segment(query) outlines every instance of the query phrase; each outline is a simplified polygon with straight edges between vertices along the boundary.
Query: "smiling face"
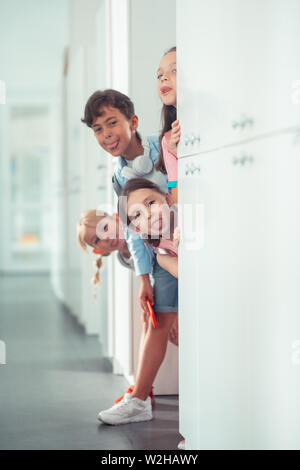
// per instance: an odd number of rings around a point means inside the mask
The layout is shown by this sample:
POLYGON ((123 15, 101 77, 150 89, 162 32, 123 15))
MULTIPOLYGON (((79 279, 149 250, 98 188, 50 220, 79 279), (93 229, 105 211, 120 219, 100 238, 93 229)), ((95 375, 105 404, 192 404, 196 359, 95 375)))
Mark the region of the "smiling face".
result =
POLYGON ((128 197, 127 202, 127 214, 133 229, 140 233, 145 234, 153 238, 157 237, 168 231, 170 226, 170 215, 169 206, 165 195, 151 189, 143 188, 131 192, 128 197))
POLYGON ((86 227, 85 240, 87 244, 103 254, 107 255, 114 251, 124 249, 126 244, 125 240, 122 236, 122 231, 119 224, 119 220, 117 215, 110 216, 108 215, 100 219, 96 226, 90 226, 86 227))
POLYGON ((138 119, 136 115, 134 115, 129 119, 115 107, 107 106, 103 106, 99 112, 100 116, 96 117, 93 121, 92 128, 99 144, 100 144, 102 148, 114 156, 126 155, 135 137, 135 131, 138 126, 138 119))
POLYGON ((164 105, 171 105, 176 107, 177 102, 176 83, 176 51, 172 51, 163 56, 160 62, 158 71, 157 72, 157 87, 158 93, 164 105))

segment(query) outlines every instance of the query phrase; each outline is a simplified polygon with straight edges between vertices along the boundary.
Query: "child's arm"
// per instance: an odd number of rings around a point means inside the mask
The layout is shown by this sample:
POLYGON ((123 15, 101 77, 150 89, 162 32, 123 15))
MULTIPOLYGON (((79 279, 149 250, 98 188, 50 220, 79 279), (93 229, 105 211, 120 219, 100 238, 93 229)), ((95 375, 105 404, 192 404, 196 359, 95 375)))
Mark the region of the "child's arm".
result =
POLYGON ((177 278, 178 278, 178 257, 169 255, 161 254, 157 254, 157 260, 161 267, 167 271, 172 275, 177 278))
POLYGON ((176 187, 171 187, 170 190, 172 192, 168 193, 170 194, 170 201, 171 205, 176 204, 178 204, 178 187, 176 184, 176 187))
POLYGON ((178 249, 180 241, 180 230, 179 226, 177 226, 174 231, 173 238, 173 243, 175 250, 179 251, 178 250, 178 249))
MULTIPOLYGON (((125 239, 132 258, 136 275, 140 277, 140 289, 139 296, 141 307, 146 313, 148 309, 146 301, 146 297, 148 297, 151 303, 154 304, 153 289, 151 285, 149 274, 152 270, 152 259, 151 254, 147 249, 144 242, 139 235, 126 227, 123 226, 125 239)), ((113 187, 118 197, 120 193, 122 186, 125 182, 120 179, 120 172, 122 168, 119 160, 119 165, 115 170, 113 180, 113 187)))
POLYGON ((148 297, 152 305, 154 303, 153 290, 150 280, 149 274, 152 270, 152 258, 150 252, 146 247, 144 242, 140 236, 135 232, 125 227, 124 230, 125 239, 133 260, 136 275, 140 277, 140 286, 139 297, 141 306, 144 311, 147 311, 146 297, 148 297))

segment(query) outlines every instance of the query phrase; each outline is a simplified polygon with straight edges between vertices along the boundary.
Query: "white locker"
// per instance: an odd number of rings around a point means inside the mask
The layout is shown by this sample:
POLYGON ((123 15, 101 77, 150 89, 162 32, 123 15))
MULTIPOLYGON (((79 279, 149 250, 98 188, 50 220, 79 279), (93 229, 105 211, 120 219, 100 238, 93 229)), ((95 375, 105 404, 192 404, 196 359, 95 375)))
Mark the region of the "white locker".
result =
POLYGON ((298 425, 300 414, 299 394, 300 390, 299 365, 295 359, 295 352, 300 336, 300 295, 298 287, 300 279, 300 250, 298 244, 300 233, 300 197, 297 181, 300 168, 299 135, 289 134, 217 151, 194 157, 182 158, 179 162, 179 198, 182 209, 181 219, 183 230, 180 248, 179 318, 180 340, 180 432, 186 437, 187 449, 257 449, 300 448, 300 431, 298 425), (185 203, 199 208, 197 216, 200 221, 198 243, 191 250, 191 237, 187 229, 185 203), (192 371, 184 366, 188 363, 192 364, 192 371))
POLYGON ((178 97, 178 113, 182 126, 182 136, 179 152, 179 157, 195 154, 270 133, 283 128, 290 128, 300 125, 299 79, 300 75, 300 4, 299 0, 215 0, 207 2, 177 0, 177 47, 178 81, 181 92, 178 97))
POLYGON ((80 253, 76 237, 76 225, 78 220, 81 205, 82 189, 82 176, 81 169, 80 152, 82 144, 82 125, 77 117, 81 115, 83 104, 84 70, 84 56, 82 48, 77 51, 76 55, 70 57, 70 61, 68 71, 66 88, 67 96, 66 102, 67 108, 67 123, 68 127, 67 144, 67 212, 68 216, 67 221, 67 246, 69 263, 67 276, 68 288, 68 295, 66 301, 67 305, 72 313, 77 317, 78 321, 82 323, 81 300, 82 302, 81 287, 82 276, 80 258, 80 253))

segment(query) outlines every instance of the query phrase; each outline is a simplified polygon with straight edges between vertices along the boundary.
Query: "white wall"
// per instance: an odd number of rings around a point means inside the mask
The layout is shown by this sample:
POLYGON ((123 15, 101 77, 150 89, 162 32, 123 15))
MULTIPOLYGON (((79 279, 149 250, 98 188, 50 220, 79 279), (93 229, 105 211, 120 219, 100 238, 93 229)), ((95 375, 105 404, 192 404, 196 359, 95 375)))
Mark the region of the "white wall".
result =
POLYGON ((140 119, 140 129, 143 135, 148 135, 157 134, 160 128, 160 121, 161 103, 158 97, 156 89, 156 73, 161 58, 164 52, 170 48, 176 45, 176 39, 175 0, 130 0, 130 67, 129 74, 130 84, 129 89, 131 98, 135 104, 136 112, 140 119))
POLYGON ((63 48, 66 44, 68 39, 68 0, 10 0, 0 2, 0 47, 1 79, 6 81, 8 95, 12 92, 19 94, 26 92, 36 95, 45 91, 52 92, 59 84, 63 54, 63 48))
MULTIPOLYGON (((8 222, 6 213, 8 208, 9 174, 8 168, 9 148, 8 108, 12 101, 16 104, 24 100, 28 104, 35 102, 44 102, 50 105, 58 101, 60 86, 60 79, 62 72, 63 50, 68 41, 68 0, 11 0, 0 2, 0 79, 6 82, 6 105, 0 105, 0 148, 1 156, 0 179, 0 219, 8 222)), ((3 251, 8 249, 3 240, 3 229, 0 233, 0 270, 3 262, 3 251)), ((50 134, 53 135, 52 128, 50 134)))
POLYGON ((88 46, 95 45, 96 38, 95 17, 97 12, 103 1, 104 0, 88 0, 88 2, 84 0, 69 0, 70 10, 69 8, 70 30, 70 43, 72 50, 76 50, 81 46, 88 46))
POLYGON ((76 201, 70 184, 67 189, 68 195, 68 210, 67 257, 69 261, 68 292, 66 302, 88 334, 98 334, 102 347, 102 354, 110 355, 108 335, 107 297, 108 283, 107 275, 111 261, 105 258, 101 272, 101 282, 96 291, 96 299, 94 300, 93 288, 90 281, 95 270, 93 264, 94 255, 82 253, 76 239, 76 225, 82 211, 95 208, 110 200, 110 190, 105 189, 105 185, 111 187, 111 178, 107 181, 107 168, 108 158, 104 151, 100 148, 91 130, 79 120, 84 116, 84 106, 89 96, 97 89, 106 88, 106 59, 105 55, 106 47, 106 4, 105 0, 91 0, 87 2, 80 0, 70 0, 69 5, 70 32, 69 45, 69 60, 66 98, 66 106, 68 118, 66 123, 67 147, 66 151, 67 157, 66 174, 69 181, 76 179, 78 193, 76 201), (74 299, 74 291, 78 292, 74 299))

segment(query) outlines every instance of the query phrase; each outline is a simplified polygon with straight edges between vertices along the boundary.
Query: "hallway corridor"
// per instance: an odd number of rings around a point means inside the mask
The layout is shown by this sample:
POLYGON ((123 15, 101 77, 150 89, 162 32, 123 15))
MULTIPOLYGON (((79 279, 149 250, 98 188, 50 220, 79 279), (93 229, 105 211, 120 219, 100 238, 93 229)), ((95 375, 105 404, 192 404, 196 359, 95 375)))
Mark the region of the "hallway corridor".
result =
POLYGON ((178 429, 178 396, 157 397, 153 421, 112 427, 97 422, 97 415, 100 410, 111 406, 113 400, 122 394, 127 387, 127 381, 121 376, 112 375, 109 361, 101 357, 101 347, 96 337, 86 335, 81 327, 68 311, 63 308, 52 292, 49 277, 45 275, 35 276, 31 275, 23 276, 0 276, 0 339, 6 342, 6 365, 0 365, 0 449, 104 449, 108 450, 155 449, 176 449, 181 438, 178 429), (156 412, 159 418, 155 418, 156 412))

